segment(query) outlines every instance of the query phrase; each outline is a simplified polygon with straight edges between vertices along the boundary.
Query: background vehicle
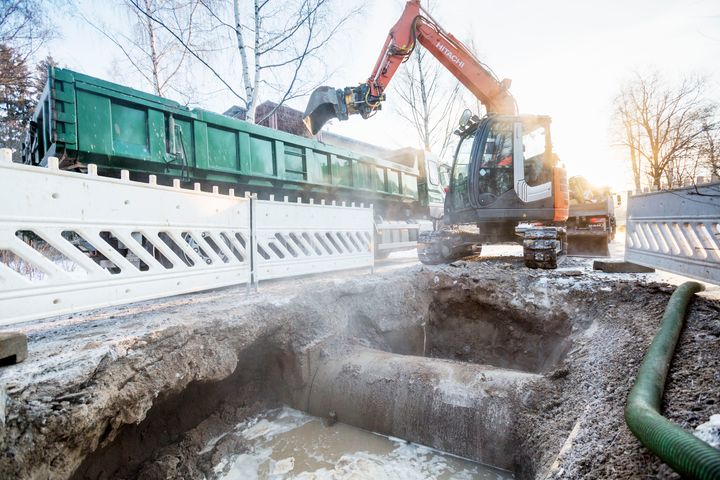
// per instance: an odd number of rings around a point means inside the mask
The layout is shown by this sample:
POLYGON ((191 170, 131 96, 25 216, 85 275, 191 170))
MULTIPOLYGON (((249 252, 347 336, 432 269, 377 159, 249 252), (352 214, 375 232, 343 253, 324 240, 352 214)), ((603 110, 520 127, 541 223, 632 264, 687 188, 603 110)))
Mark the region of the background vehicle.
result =
POLYGON ((569 217, 567 223, 568 255, 585 256, 609 256, 608 243, 614 239, 616 228, 615 205, 613 196, 608 187, 595 187, 588 180, 581 176, 574 176, 569 179, 569 194, 570 202, 569 217))

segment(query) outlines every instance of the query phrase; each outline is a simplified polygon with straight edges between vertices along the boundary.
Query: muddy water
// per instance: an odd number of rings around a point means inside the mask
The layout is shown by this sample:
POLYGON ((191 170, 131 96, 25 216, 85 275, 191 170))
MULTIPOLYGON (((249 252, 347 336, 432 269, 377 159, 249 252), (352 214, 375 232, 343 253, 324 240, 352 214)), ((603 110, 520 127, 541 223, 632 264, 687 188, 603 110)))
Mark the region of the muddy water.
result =
MULTIPOLYGON (((307 415, 299 411, 285 407, 269 411, 239 424, 233 431, 226 434, 239 436, 247 448, 242 452, 227 457, 214 467, 221 480, 286 479, 320 480, 329 479, 337 480, 384 479, 413 480, 429 479, 446 480, 484 479, 501 480, 514 478, 510 473, 488 467, 416 444, 375 434, 340 423, 327 427, 321 419, 307 415)), ((221 437, 208 444, 209 450, 221 437)))

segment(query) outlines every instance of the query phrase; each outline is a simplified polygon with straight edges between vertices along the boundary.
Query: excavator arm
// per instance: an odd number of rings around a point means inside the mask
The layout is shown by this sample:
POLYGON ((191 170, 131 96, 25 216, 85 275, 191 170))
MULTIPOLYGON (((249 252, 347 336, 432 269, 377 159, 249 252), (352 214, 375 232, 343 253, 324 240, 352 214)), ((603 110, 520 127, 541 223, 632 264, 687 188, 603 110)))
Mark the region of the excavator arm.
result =
POLYGON ((456 38, 451 34, 443 30, 420 6, 420 0, 410 0, 406 4, 402 15, 390 31, 381 53, 368 80, 358 86, 341 89, 325 86, 317 88, 311 96, 304 117, 304 122, 312 133, 316 134, 329 119, 336 118, 347 120, 351 114, 359 114, 364 118, 368 118, 381 108, 381 104, 385 99, 385 90, 401 64, 406 61, 419 42, 424 47, 462 83, 486 108, 489 113, 515 115, 517 110, 515 100, 509 92, 510 81, 506 79, 501 81, 456 38))

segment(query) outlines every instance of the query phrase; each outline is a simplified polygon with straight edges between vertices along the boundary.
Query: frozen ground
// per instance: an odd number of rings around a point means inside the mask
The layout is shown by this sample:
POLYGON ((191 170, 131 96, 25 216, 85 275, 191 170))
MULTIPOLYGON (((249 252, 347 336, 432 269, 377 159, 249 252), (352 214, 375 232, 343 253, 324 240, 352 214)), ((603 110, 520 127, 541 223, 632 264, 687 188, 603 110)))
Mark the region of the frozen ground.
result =
MULTIPOLYGON (((388 270, 418 263, 416 255, 414 251, 395 252, 386 260, 378 263, 378 270, 388 270)), ((503 245, 487 245, 482 248, 481 258, 504 257, 520 257, 522 253, 522 246, 514 244, 505 244, 503 245)), ((667 283, 671 285, 678 285, 689 280, 695 280, 679 275, 662 271, 657 271, 651 274, 642 274, 640 277, 649 282, 667 283)), ((624 260, 625 239, 624 233, 619 233, 610 245, 611 260, 624 260)), ((700 295, 706 298, 720 300, 720 285, 716 285, 705 282, 701 282, 705 287, 705 291, 700 295)), ((592 259, 588 258, 580 264, 583 269, 588 270, 588 266, 592 269, 592 259)), ((561 264, 560 269, 567 268, 561 264)), ((631 276, 627 278, 636 278, 631 276)))

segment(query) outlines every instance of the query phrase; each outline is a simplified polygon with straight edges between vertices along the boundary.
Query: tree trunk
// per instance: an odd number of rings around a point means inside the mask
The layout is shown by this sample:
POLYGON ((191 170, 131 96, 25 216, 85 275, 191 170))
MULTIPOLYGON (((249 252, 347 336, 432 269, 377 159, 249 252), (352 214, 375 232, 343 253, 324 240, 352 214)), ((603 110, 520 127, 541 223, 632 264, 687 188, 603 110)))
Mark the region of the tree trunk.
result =
POLYGON ((653 188, 657 191, 662 190, 662 178, 664 170, 653 164, 651 168, 650 174, 652 181, 653 188))
POLYGON ((144 0, 145 10, 147 14, 146 21, 147 21, 148 37, 150 51, 151 71, 153 87, 154 91, 157 96, 163 96, 160 86, 161 83, 159 77, 159 60, 157 50, 157 39, 152 19, 151 5, 150 0, 144 0))
POLYGON ((626 124, 626 132, 628 144, 631 160, 631 165, 635 189, 635 194, 641 193, 642 189, 641 182, 641 176, 640 159, 636 150, 635 146, 634 137, 632 133, 632 128, 630 124, 626 124))
POLYGON ((668 189, 672 189, 675 183, 676 179, 674 174, 673 167, 674 167, 673 162, 670 162, 665 170, 665 175, 667 186, 668 189))
POLYGON ((254 75, 252 91, 252 96, 248 98, 248 117, 252 119, 251 121, 255 124, 255 115, 257 104, 259 89, 261 73, 260 65, 261 61, 260 48, 260 38, 259 33, 262 27, 262 23, 260 13, 259 0, 254 0, 254 7, 255 32, 254 67, 254 75))
POLYGON ((419 81, 421 97, 421 102, 423 126, 422 137, 424 149, 430 151, 431 147, 429 121, 430 121, 429 116, 430 115, 428 101, 428 95, 425 82, 425 75, 423 70, 421 54, 419 48, 415 48, 418 67, 419 81))
MULTIPOLYGON (((234 12, 235 30, 238 48, 240 54, 242 67, 242 76, 246 94, 246 120, 254 124, 254 96, 255 92, 250 78, 248 58, 242 30, 242 25, 240 19, 240 0, 233 0, 234 12), (251 113, 252 106, 252 115, 251 113)), ((256 32, 256 45, 257 43, 257 30, 256 32)), ((257 7, 256 12, 257 15, 257 7)))

